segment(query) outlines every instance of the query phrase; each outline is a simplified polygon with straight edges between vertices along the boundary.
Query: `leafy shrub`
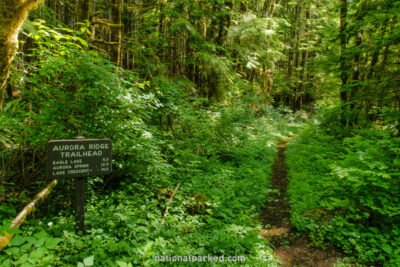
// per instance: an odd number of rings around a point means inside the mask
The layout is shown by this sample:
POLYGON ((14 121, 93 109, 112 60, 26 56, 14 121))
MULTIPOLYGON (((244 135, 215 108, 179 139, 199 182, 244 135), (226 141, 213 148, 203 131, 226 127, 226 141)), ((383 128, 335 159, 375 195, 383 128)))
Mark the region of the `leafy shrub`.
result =
MULTIPOLYGON (((73 217, 69 209, 40 216, 42 221, 31 220, 24 228, 24 233, 19 235, 24 241, 43 229, 48 237, 55 238, 58 242, 56 246, 46 249, 43 254, 51 260, 53 265, 61 264, 71 265, 91 263, 95 265, 114 266, 142 265, 155 266, 154 255, 245 255, 247 266, 258 266, 273 265, 277 263, 266 240, 259 238, 257 230, 262 226, 255 219, 267 198, 269 175, 276 151, 274 145, 275 141, 281 138, 283 132, 288 132, 290 128, 279 128, 284 122, 277 122, 271 115, 259 118, 248 115, 247 107, 241 106, 227 108, 220 105, 204 109, 186 106, 187 113, 176 113, 176 121, 174 127, 177 138, 173 138, 165 132, 162 147, 168 148, 168 158, 170 175, 168 187, 171 191, 178 182, 182 184, 170 207, 169 214, 164 225, 159 225, 169 197, 155 197, 165 185, 157 179, 158 185, 130 179, 123 180, 119 189, 100 194, 90 187, 87 206, 86 223, 88 234, 82 237, 75 234, 73 217), (190 212, 187 205, 198 192, 208 197, 200 212, 190 212), (189 118, 193 123, 186 124, 189 118)), ((0 255, 0 261, 4 261, 3 266, 10 266, 10 261, 17 260, 26 265, 47 266, 47 261, 39 262, 29 257, 30 253, 41 247, 32 247, 26 250, 20 249, 24 244, 13 244, 7 249, 14 253, 0 255)), ((132 167, 123 166, 122 170, 136 168, 145 158, 132 163, 127 157, 132 167)), ((155 132, 154 137, 161 136, 161 132, 155 132)))
POLYGON ((400 221, 400 190, 400 171, 399 152, 400 139, 391 137, 387 132, 378 130, 361 130, 354 136, 341 139, 331 135, 316 125, 312 125, 304 130, 300 136, 290 143, 288 150, 288 161, 290 181, 289 190, 290 199, 293 208, 292 217, 293 224, 300 230, 308 232, 315 242, 320 243, 327 241, 331 244, 342 248, 345 252, 355 255, 361 262, 376 263, 384 263, 388 266, 392 266, 400 261, 400 241, 398 237, 400 221))
POLYGON ((11 181, 23 186, 44 178, 45 143, 52 139, 70 139, 79 135, 88 138, 102 138, 107 137, 113 140, 114 167, 115 173, 108 180, 118 177, 130 177, 151 183, 158 183, 168 176, 168 167, 160 153, 159 142, 154 136, 153 129, 144 122, 158 106, 159 102, 153 93, 147 91, 148 83, 139 83, 132 74, 116 68, 114 64, 102 58, 96 52, 84 50, 85 40, 75 36, 75 32, 60 33, 43 25, 38 25, 38 31, 32 36, 38 44, 30 56, 33 60, 27 63, 28 76, 26 76, 22 98, 8 103, 4 112, 0 114, 1 135, 3 144, 1 154, 8 167, 2 170, 6 181, 11 181), (57 43, 61 38, 63 43, 57 43))
POLYGON ((191 81, 159 77, 150 82, 140 81, 130 72, 120 70, 94 52, 87 52, 73 32, 66 34, 70 41, 61 46, 55 46, 55 40, 62 37, 48 28, 39 25, 39 46, 32 54, 33 61, 27 66, 31 72, 26 78, 23 98, 9 103, 0 121, 5 127, 0 130, 9 149, 24 147, 26 151, 21 159, 16 159, 6 148, 2 153, 14 167, 5 171, 8 181, 17 181, 21 160, 28 166, 24 182, 28 184, 44 174, 45 144, 49 139, 73 138, 79 134, 89 138, 111 137, 113 144, 113 173, 110 177, 88 179, 86 221, 87 235, 79 236, 75 234, 73 213, 67 197, 71 197, 71 181, 63 181, 46 203, 22 229, 0 257, 3 266, 11 266, 15 263, 26 266, 70 265, 87 266, 115 266, 158 265, 153 259, 153 255, 244 255, 248 266, 261 266, 277 263, 266 240, 259 238, 257 230, 262 226, 255 219, 267 198, 269 177, 276 150, 273 143, 297 128, 297 124, 290 122, 289 115, 283 115, 271 108, 266 108, 261 117, 245 104, 230 105, 212 104, 206 99, 195 97, 191 81), (178 182, 182 184, 171 205, 164 226, 160 225, 169 197, 159 196, 160 187, 171 191, 178 182), (199 193, 209 198, 200 206, 190 206, 193 196, 199 193), (107 189, 100 192, 99 184, 107 189))

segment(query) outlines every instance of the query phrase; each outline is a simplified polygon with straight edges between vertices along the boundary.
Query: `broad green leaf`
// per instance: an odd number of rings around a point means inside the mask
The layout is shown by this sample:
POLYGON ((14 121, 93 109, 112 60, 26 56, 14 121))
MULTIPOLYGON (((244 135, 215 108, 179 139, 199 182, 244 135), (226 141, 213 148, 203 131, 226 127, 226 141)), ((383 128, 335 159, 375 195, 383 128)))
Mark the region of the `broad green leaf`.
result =
POLYGON ((83 260, 83 262, 85 265, 86 266, 93 266, 94 264, 94 255, 93 255, 89 257, 88 257, 83 260))

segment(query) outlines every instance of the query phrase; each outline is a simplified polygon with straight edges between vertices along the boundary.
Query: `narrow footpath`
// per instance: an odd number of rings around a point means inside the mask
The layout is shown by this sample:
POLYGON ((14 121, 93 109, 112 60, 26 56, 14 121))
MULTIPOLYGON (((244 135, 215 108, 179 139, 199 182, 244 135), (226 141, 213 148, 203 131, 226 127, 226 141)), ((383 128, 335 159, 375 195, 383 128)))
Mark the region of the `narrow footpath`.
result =
POLYGON ((277 156, 273 166, 271 182, 271 189, 273 190, 269 195, 264 208, 261 212, 260 217, 264 227, 259 233, 262 237, 270 240, 270 244, 273 246, 275 254, 283 262, 283 266, 329 267, 333 266, 338 261, 335 259, 343 257, 341 253, 332 249, 324 250, 310 246, 307 238, 301 236, 297 236, 295 231, 290 224, 290 207, 286 190, 288 185, 287 170, 285 163, 286 144, 292 139, 287 138, 278 143, 277 148, 278 149, 277 156))

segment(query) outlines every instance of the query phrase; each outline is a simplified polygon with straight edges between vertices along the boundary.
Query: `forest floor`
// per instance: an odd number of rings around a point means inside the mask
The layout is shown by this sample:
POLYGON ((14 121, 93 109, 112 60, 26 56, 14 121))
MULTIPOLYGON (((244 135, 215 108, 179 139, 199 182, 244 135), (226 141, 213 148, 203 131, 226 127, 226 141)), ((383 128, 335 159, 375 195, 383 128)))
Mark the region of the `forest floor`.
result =
POLYGON ((291 227, 290 220, 290 207, 286 191, 288 186, 287 169, 285 162, 286 143, 290 141, 292 136, 279 142, 277 146, 278 151, 277 156, 272 169, 271 185, 272 193, 269 195, 264 208, 261 212, 260 217, 264 227, 259 233, 263 238, 270 239, 270 243, 274 248, 275 255, 281 260, 284 266, 290 266, 329 267, 337 263, 337 258, 342 258, 343 254, 334 249, 323 250, 320 248, 311 247, 309 240, 305 237, 296 235, 296 231, 291 227))

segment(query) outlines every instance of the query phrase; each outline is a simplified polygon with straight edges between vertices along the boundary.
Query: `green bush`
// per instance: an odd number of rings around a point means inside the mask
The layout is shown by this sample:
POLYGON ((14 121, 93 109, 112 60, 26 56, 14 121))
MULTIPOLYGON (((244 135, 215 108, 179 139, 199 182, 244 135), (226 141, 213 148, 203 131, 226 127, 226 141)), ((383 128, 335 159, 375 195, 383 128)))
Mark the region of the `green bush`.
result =
POLYGON ((400 263, 400 241, 399 237, 400 213, 400 165, 399 156, 400 138, 393 138, 387 132, 379 130, 360 130, 353 137, 341 138, 330 135, 328 131, 324 130, 316 125, 310 125, 288 146, 288 161, 290 182, 289 187, 289 194, 292 207, 292 222, 299 230, 308 232, 314 241, 319 244, 326 240, 332 245, 340 247, 346 252, 357 257, 359 261, 370 263, 383 263, 388 266, 400 263))
MULTIPOLYGON (((154 255, 246 255, 246 266, 257 266, 274 265, 278 262, 268 245, 268 241, 259 237, 257 230, 262 227, 256 219, 269 193, 268 185, 271 168, 276 152, 274 143, 282 137, 282 132, 288 132, 294 128, 281 128, 284 122, 278 122, 273 118, 273 114, 259 118, 249 115, 249 108, 242 106, 231 108, 216 105, 208 109, 186 108, 187 113, 177 113, 174 127, 180 136, 174 139, 164 131, 165 138, 161 146, 165 149, 169 149, 165 160, 169 163, 169 185, 158 181, 157 185, 136 180, 128 179, 122 181, 119 189, 100 194, 90 187, 87 206, 86 225, 89 233, 81 238, 74 233, 74 218, 68 210, 52 213, 42 217, 41 221, 32 221, 23 227, 25 233, 17 235, 19 239, 28 241, 11 244, 0 257, 0 261, 4 261, 3 266, 10 266, 10 261, 16 261, 27 266, 72 265, 89 263, 113 266, 120 264, 144 265, 148 266, 157 265, 153 258, 154 255), (160 195, 161 187, 167 186, 171 191, 178 182, 183 182, 175 197, 164 225, 160 224, 169 196, 160 195), (41 231, 42 228, 46 234, 44 245, 50 239, 56 239, 57 243, 54 247, 28 245, 31 237, 41 231), (203 201, 197 209, 193 209, 196 195, 204 195, 203 201), (40 262, 30 254, 39 252, 46 259, 40 262), (191 124, 186 124, 188 119, 192 120, 191 124)), ((138 168, 141 162, 149 159, 140 159, 137 163, 129 161, 133 168, 138 168)), ((155 136, 161 136, 160 132, 155 132, 155 136)))
MULTIPOLYGON (((75 33, 70 33, 71 42, 60 47, 53 45, 58 33, 39 35, 40 45, 33 53, 34 60, 28 64, 32 73, 26 77, 23 99, 8 103, 0 123, 7 126, 1 130, 9 147, 22 147, 26 150, 23 159, 29 170, 36 173, 27 172, 25 183, 31 182, 44 173, 45 162, 35 163, 35 159, 45 159, 45 143, 50 139, 73 138, 79 134, 89 138, 111 137, 113 144, 113 173, 110 177, 88 179, 86 218, 87 236, 75 235, 73 211, 69 200, 72 196, 71 181, 60 181, 60 185, 35 215, 36 220, 32 219, 24 225, 11 244, 0 255, 2 266, 20 265, 25 266, 73 265, 84 266, 117 266, 156 265, 153 255, 187 255, 246 256, 246 266, 261 266, 278 264, 266 239, 259 238, 258 229, 262 227, 256 219, 269 193, 268 186, 271 168, 276 153, 275 142, 295 130, 298 125, 291 119, 268 107, 256 114, 245 102, 234 105, 213 104, 206 99, 196 97, 192 83, 184 79, 157 77, 149 82, 140 82, 129 72, 118 69, 108 61, 76 45, 75 33), (180 181, 181 185, 172 203, 164 225, 160 225, 171 191, 180 181), (35 155, 28 153, 34 149, 35 155)), ((14 173, 19 173, 18 159, 14 159, 9 151, 3 150, 3 154, 15 166, 6 172, 8 181, 19 183, 14 173)), ((43 32, 53 32, 44 26, 39 26, 43 32)), ((7 214, 2 219, 13 215, 7 214)))
POLYGON ((38 47, 32 50, 31 60, 26 67, 28 74, 25 79, 22 98, 6 104, 5 110, 0 115, 0 131, 3 144, 1 155, 9 167, 3 170, 5 181, 13 182, 21 186, 27 185, 44 179, 45 155, 45 147, 48 140, 57 139, 70 139, 80 135, 89 138, 111 138, 113 142, 114 170, 113 178, 129 177, 150 183, 159 183, 168 176, 169 165, 163 160, 160 150, 160 142, 154 135, 154 128, 144 122, 158 108, 159 102, 153 93, 149 91, 149 82, 139 83, 131 73, 116 68, 114 64, 102 58, 96 52, 84 50, 85 41, 75 36, 75 32, 60 33, 39 24, 38 32, 31 37, 37 40, 38 47), (66 41, 59 44, 60 39, 66 41))

